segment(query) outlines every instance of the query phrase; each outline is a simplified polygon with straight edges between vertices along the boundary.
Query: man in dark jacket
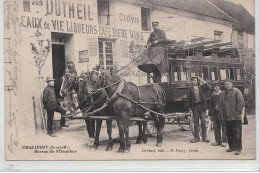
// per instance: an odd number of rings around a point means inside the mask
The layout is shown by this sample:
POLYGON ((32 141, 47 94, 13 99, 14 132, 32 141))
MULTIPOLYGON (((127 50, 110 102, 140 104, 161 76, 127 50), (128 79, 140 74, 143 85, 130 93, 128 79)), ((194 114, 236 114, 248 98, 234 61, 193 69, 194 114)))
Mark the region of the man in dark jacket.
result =
POLYGON ((166 42, 166 37, 165 32, 159 29, 159 22, 152 22, 152 27, 153 25, 154 32, 151 33, 147 43, 149 46, 153 46, 154 45, 158 46, 162 45, 165 40, 166 42))
MULTIPOLYGON (((48 86, 44 89, 43 94, 43 100, 44 108, 47 112, 47 131, 50 136, 55 137, 56 137, 53 133, 53 125, 54 111, 59 112, 61 115, 62 116, 66 114, 66 110, 60 107, 60 104, 57 99, 55 94, 54 87, 54 79, 51 78, 53 77, 48 77, 47 76, 46 81, 48 84, 48 86)), ((69 126, 65 125, 65 118, 63 117, 61 117, 60 126, 63 127, 67 127, 69 126)))
POLYGON ((202 140, 205 142, 209 142, 209 139, 207 139, 206 121, 206 117, 207 105, 205 91, 210 90, 211 87, 202 79, 201 78, 196 76, 192 76, 191 78, 192 82, 192 87, 189 87, 187 97, 188 95, 188 108, 193 112, 194 124, 194 138, 190 140, 191 143, 195 143, 200 141, 199 130, 199 118, 201 122, 202 134, 202 140))
POLYGON ((242 94, 239 89, 233 87, 233 81, 229 79, 225 81, 225 90, 220 96, 220 102, 219 100, 220 108, 220 112, 222 117, 224 118, 226 126, 226 133, 228 140, 229 147, 230 148, 225 151, 230 152, 235 151, 236 156, 241 154, 242 146, 242 117, 244 105, 244 99, 242 94))
POLYGON ((210 102, 209 116, 210 116, 213 122, 214 133, 215 137, 215 142, 211 144, 214 146, 222 145, 222 147, 226 147, 227 140, 226 133, 226 128, 225 121, 221 116, 219 112, 219 101, 220 95, 222 92, 220 89, 219 83, 214 83, 213 87, 213 91, 210 102), (221 132, 222 130, 222 134, 221 132))

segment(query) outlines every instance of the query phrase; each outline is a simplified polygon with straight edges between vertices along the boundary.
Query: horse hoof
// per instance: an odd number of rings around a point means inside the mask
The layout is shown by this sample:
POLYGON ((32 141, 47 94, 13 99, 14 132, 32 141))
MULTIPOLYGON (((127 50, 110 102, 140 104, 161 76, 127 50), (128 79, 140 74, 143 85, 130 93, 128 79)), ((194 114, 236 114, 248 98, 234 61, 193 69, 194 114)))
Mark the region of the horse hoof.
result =
POLYGON ((95 145, 95 144, 91 146, 90 149, 93 150, 97 150, 98 149, 98 145, 95 145))
POLYGON ((130 148, 126 148, 124 152, 127 153, 131 152, 130 151, 130 148))
POLYGON ((108 147, 104 150, 106 151, 110 151, 114 148, 111 146, 106 146, 108 147))
POLYGON ((139 140, 139 138, 136 142, 136 144, 138 144, 142 143, 142 140, 139 140))
POLYGON ((143 142, 145 145, 148 141, 147 137, 146 139, 143 139, 143 142))
POLYGON ((162 145, 161 141, 160 143, 157 143, 156 145, 157 147, 161 147, 162 145))
POLYGON ((116 152, 119 153, 124 153, 125 150, 124 149, 120 149, 116 152))

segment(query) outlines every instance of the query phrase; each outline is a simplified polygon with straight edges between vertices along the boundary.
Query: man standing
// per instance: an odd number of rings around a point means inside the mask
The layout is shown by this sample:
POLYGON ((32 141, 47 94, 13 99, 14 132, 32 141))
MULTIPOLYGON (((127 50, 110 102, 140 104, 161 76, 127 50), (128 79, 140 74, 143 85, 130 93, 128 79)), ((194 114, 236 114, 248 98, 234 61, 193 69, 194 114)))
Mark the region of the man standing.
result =
POLYGON ((213 87, 213 91, 210 102, 210 106, 209 115, 211 118, 213 122, 214 133, 215 137, 215 142, 211 144, 214 146, 222 145, 222 147, 226 147, 227 139, 226 134, 226 130, 225 121, 221 116, 219 112, 219 101, 220 95, 222 92, 218 83, 214 83, 213 87), (221 132, 222 130, 222 134, 221 136, 221 132), (221 137, 222 135, 222 139, 221 137))
POLYGON ((46 77, 47 87, 44 89, 43 94, 43 100, 44 108, 47 112, 47 130, 48 134, 52 137, 56 137, 53 133, 53 127, 54 111, 59 112, 61 115, 60 127, 67 127, 69 126, 65 125, 65 118, 63 117, 62 116, 66 114, 66 110, 60 107, 60 104, 57 99, 55 94, 54 87, 54 79, 52 79, 52 77, 47 76, 49 77, 46 77))
POLYGON ((160 42, 162 45, 165 40, 166 42, 166 37, 165 32, 159 29, 159 22, 152 22, 152 27, 153 25, 154 32, 151 33, 147 43, 150 46, 156 45, 160 46, 160 42))
POLYGON ((187 96, 188 96, 188 108, 193 112, 194 124, 194 138, 190 140, 191 143, 195 143, 200 141, 199 130, 199 118, 201 122, 202 134, 202 140, 205 142, 209 142, 209 139, 207 139, 206 120, 205 118, 206 118, 207 105, 205 91, 210 90, 210 86, 202 79, 201 78, 196 76, 192 76, 191 78, 192 82, 192 87, 189 88, 187 96))
POLYGON ((242 94, 239 89, 233 87, 233 81, 229 79, 225 81, 225 92, 223 92, 220 96, 220 103, 219 101, 220 106, 220 110, 221 114, 225 121, 226 127, 226 133, 228 141, 229 147, 230 148, 225 151, 230 152, 235 151, 236 156, 241 154, 242 146, 242 117, 244 105, 244 99, 242 94))

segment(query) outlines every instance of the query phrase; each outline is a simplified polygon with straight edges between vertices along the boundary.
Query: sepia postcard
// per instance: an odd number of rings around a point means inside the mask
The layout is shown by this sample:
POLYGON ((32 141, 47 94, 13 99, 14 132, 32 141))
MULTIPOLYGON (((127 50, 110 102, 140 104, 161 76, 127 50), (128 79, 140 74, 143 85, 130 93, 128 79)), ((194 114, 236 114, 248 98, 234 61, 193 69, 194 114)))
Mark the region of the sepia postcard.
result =
POLYGON ((256 160, 255 63, 255 0, 77 0, 5 0, 4 5, 4 96, 5 161, 45 160, 96 161, 149 160, 256 160))

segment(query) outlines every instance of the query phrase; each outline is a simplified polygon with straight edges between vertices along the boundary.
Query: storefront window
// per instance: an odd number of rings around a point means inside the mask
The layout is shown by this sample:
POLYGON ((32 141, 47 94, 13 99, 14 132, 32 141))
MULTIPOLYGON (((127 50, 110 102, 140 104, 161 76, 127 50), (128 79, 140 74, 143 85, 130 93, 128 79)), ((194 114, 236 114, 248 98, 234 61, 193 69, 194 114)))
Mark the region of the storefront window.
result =
POLYGON ((104 69, 109 69, 112 65, 113 67, 113 43, 110 41, 99 41, 99 62, 100 66, 106 68, 104 69))
POLYGON ((211 70, 211 77, 212 81, 218 80, 218 74, 217 67, 212 67, 211 70))
POLYGON ((222 80, 222 81, 227 79, 226 72, 226 68, 224 67, 220 69, 220 80, 222 80))
POLYGON ((234 69, 232 68, 228 68, 228 75, 229 79, 234 80, 235 80, 234 69))
POLYGON ((236 72, 237 81, 242 80, 241 70, 242 69, 238 68, 237 67, 236 72))
POLYGON ((101 25, 110 25, 110 13, 109 4, 109 0, 99 0, 97 1, 98 7, 98 24, 101 25))
POLYGON ((174 76, 174 80, 177 81, 186 81, 187 79, 187 70, 186 66, 177 66, 175 67, 174 76))
POLYGON ((202 66, 202 71, 201 75, 203 76, 201 76, 203 80, 209 80, 209 68, 206 66, 202 66))

